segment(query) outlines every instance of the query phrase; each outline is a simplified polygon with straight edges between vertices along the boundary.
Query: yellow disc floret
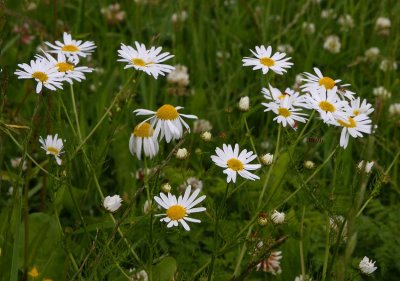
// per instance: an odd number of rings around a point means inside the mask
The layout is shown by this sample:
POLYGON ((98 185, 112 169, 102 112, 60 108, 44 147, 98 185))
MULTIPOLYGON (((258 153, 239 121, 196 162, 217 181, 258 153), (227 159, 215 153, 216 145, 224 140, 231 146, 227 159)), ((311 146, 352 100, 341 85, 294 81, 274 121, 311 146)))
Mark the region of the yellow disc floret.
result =
POLYGON ((59 72, 63 72, 72 71, 74 70, 74 66, 73 65, 66 62, 60 62, 56 64, 57 67, 59 72))
POLYGON ((133 58, 131 61, 134 65, 142 67, 146 66, 146 65, 145 61, 139 58, 133 58))
POLYGON ((291 114, 291 112, 286 108, 278 108, 278 114, 286 118, 290 116, 291 114))
POLYGON ((167 211, 166 212, 167 216, 172 220, 178 220, 184 218, 186 214, 186 210, 183 206, 179 205, 174 205, 170 207, 169 207, 167 211))
POLYGON ((162 106, 157 110, 156 115, 159 119, 166 120, 174 120, 178 118, 179 116, 179 114, 173 105, 166 104, 162 106))
POLYGON ((335 106, 329 102, 327 101, 322 101, 319 103, 319 107, 324 111, 329 112, 335 112, 336 110, 335 106))
POLYGON ((348 128, 353 128, 357 126, 356 121, 351 117, 348 118, 348 123, 344 121, 340 120, 338 120, 338 123, 342 126, 348 128))
POLYGON ((59 154, 59 150, 57 148, 50 146, 48 148, 47 146, 47 150, 50 154, 54 155, 58 155, 59 154))
POLYGON ((77 46, 73 45, 64 45, 61 50, 63 51, 70 52, 78 52, 79 50, 79 48, 77 46))
POLYGON ((235 158, 232 158, 227 161, 227 163, 228 167, 233 170, 236 171, 240 171, 244 169, 244 167, 243 163, 239 160, 235 158))
POLYGON ((326 90, 327 88, 328 90, 333 88, 336 84, 334 80, 332 78, 328 77, 324 77, 320 79, 319 78, 319 82, 318 80, 320 86, 324 86, 326 90))
POLYGON ((268 57, 264 57, 260 59, 260 63, 264 65, 264 66, 271 67, 275 65, 275 61, 272 59, 268 57))
POLYGON ((42 82, 46 82, 48 80, 48 76, 47 74, 43 72, 37 71, 38 72, 34 72, 32 75, 33 78, 37 79, 42 82))
POLYGON ((152 137, 154 132, 154 131, 150 124, 146 122, 140 124, 135 127, 133 132, 132 134, 137 137, 141 137, 143 138, 152 137))

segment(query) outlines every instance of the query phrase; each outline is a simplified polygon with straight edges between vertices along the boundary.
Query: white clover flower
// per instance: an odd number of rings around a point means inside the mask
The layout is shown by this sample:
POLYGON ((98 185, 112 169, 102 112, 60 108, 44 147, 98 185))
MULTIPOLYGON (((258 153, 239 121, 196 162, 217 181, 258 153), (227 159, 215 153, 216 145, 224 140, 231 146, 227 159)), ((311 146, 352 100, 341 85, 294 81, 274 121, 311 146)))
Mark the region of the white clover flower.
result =
POLYGON ((239 102, 238 105, 239 110, 244 111, 244 112, 249 110, 250 106, 250 101, 248 96, 244 96, 246 97, 241 97, 239 102))
POLYGON ((160 141, 165 137, 167 144, 172 140, 180 139, 183 135, 183 125, 190 133, 190 128, 188 124, 184 121, 182 117, 193 119, 197 119, 198 116, 192 115, 181 114, 177 111, 183 108, 179 106, 175 107, 166 103, 165 105, 161 106, 157 111, 153 111, 144 109, 138 109, 133 111, 138 115, 153 115, 144 121, 151 121, 151 125, 155 128, 154 134, 158 137, 160 134, 160 141))
POLYGON ((313 279, 308 276, 307 275, 303 277, 304 276, 300 274, 299 276, 296 276, 294 281, 313 281, 311 280, 313 279))
POLYGON ((368 49, 367 49, 364 54, 367 59, 371 61, 375 61, 378 57, 380 53, 380 49, 377 47, 372 47, 368 49))
POLYGON ((398 70, 397 69, 397 65, 396 61, 388 59, 385 59, 381 61, 380 65, 380 69, 385 72, 392 71, 398 70))
POLYGON ((380 17, 376 20, 375 27, 379 35, 386 36, 388 36, 390 32, 391 24, 391 20, 388 18, 384 17, 380 17))
POLYGON ((209 120, 202 119, 198 119, 200 120, 195 120, 193 123, 193 129, 194 133, 202 133, 207 131, 211 131, 213 127, 209 120))
POLYGON ((202 139, 207 142, 211 141, 212 136, 211 132, 207 131, 206 131, 202 133, 201 136, 202 139))
POLYGON ((265 165, 267 165, 267 166, 272 164, 273 163, 274 155, 270 153, 268 153, 260 157, 261 162, 265 165))
POLYGON ((365 171, 366 174, 367 172, 367 174, 371 172, 371 170, 374 165, 374 161, 369 161, 371 162, 362 160, 358 163, 357 168, 361 171, 365 171))
POLYGON ((313 169, 315 167, 315 163, 312 161, 308 160, 304 162, 304 167, 308 169, 313 169))
POLYGON ((237 174, 246 179, 253 180, 257 180, 260 178, 258 176, 249 172, 248 170, 257 170, 262 166, 259 164, 248 164, 258 156, 251 151, 247 151, 246 149, 239 153, 239 145, 236 143, 233 150, 231 145, 223 144, 223 149, 218 148, 217 147, 215 151, 217 155, 212 155, 211 158, 216 165, 225 169, 223 173, 227 175, 227 183, 231 182, 235 183, 236 181, 237 174))
POLYGON ((188 156, 188 150, 185 148, 179 148, 176 153, 175 155, 177 159, 178 159, 182 160, 187 158, 188 156))
POLYGON ((390 105, 388 111, 389 111, 389 115, 393 116, 400 115, 400 103, 395 103, 390 105))
POLYGON ((190 177, 185 181, 184 185, 184 189, 185 189, 189 186, 190 186, 194 189, 200 189, 200 191, 203 187, 203 182, 199 179, 195 177, 190 177))
POLYGON ((154 129, 148 122, 143 122, 136 126, 131 134, 129 142, 129 149, 132 155, 136 155, 139 160, 141 159, 142 147, 145 156, 151 159, 158 153, 159 149, 159 145, 157 139, 157 135, 154 134, 154 129))
POLYGON ((174 24, 179 22, 183 22, 187 20, 188 15, 186 11, 180 11, 182 12, 175 13, 171 16, 171 20, 174 24))
POLYGON ((25 63, 17 65, 23 70, 17 70, 13 73, 18 76, 18 79, 34 79, 37 83, 36 89, 36 93, 40 93, 43 87, 43 86, 53 91, 56 91, 58 87, 58 89, 62 89, 62 83, 64 80, 64 73, 60 73, 54 65, 46 59, 38 59, 34 60, 31 60, 29 65, 25 63))
POLYGON ((200 223, 200 220, 189 217, 187 216, 193 213, 202 212, 207 209, 203 207, 199 207, 193 208, 198 204, 203 201, 206 197, 205 195, 196 198, 200 192, 200 189, 196 189, 191 195, 191 186, 188 186, 185 191, 184 196, 180 195, 177 200, 176 196, 169 193, 166 196, 164 193, 160 193, 160 196, 154 196, 154 200, 163 208, 167 210, 165 214, 161 214, 158 216, 166 216, 159 220, 166 222, 168 228, 175 226, 178 226, 179 222, 187 232, 191 229, 187 223, 188 222, 200 223))
POLYGON ((266 49, 264 45, 254 47, 256 51, 250 50, 256 58, 244 57, 242 60, 244 66, 253 66, 253 70, 262 69, 263 74, 267 74, 270 69, 277 74, 282 75, 287 71, 286 68, 290 68, 294 64, 288 61, 292 58, 288 57, 285 58, 286 54, 278 52, 272 55, 272 47, 268 46, 266 49))
POLYGON ((315 24, 311 22, 303 22, 302 27, 303 30, 305 34, 311 34, 315 33, 315 24))
POLYGON ((332 19, 336 17, 336 13, 335 13, 334 9, 326 9, 321 11, 321 18, 326 19, 332 19))
MULTIPOLYGON (((22 157, 16 157, 10 160, 11 164, 12 167, 14 168, 18 168, 20 166, 22 159, 22 157)), ((22 171, 25 171, 27 168, 27 161, 23 161, 22 166, 22 171)))
POLYGON ((63 37, 64 42, 56 41, 54 45, 48 42, 44 43, 54 50, 47 51, 50 53, 62 53, 67 56, 68 59, 75 64, 79 62, 79 57, 86 57, 92 53, 96 47, 93 41, 86 41, 82 42, 82 40, 73 40, 71 34, 64 32, 63 37))
POLYGON ((62 160, 58 157, 63 153, 62 148, 63 150, 63 142, 61 138, 58 138, 58 134, 54 135, 54 137, 50 135, 48 135, 44 140, 41 136, 38 141, 42 144, 41 148, 45 150, 47 155, 49 154, 54 156, 56 161, 58 165, 62 165, 62 160))
POLYGON ((179 86, 184 87, 188 86, 190 81, 189 78, 188 69, 186 66, 182 65, 175 65, 175 69, 168 74, 167 77, 167 82, 171 84, 176 84, 179 86))
POLYGON ((141 270, 141 271, 135 273, 132 277, 132 281, 148 281, 148 275, 146 271, 145 270, 141 270))
POLYGON ((367 275, 369 275, 373 273, 377 268, 375 265, 375 261, 370 260, 369 258, 365 256, 360 262, 359 265, 359 269, 360 267, 361 272, 367 275))
POLYGON ((350 30, 350 29, 354 28, 354 22, 352 16, 349 14, 344 14, 346 15, 341 15, 338 20, 339 25, 341 26, 341 30, 346 31, 350 30))
POLYGON ((385 99, 390 99, 392 94, 391 93, 391 92, 386 89, 382 86, 380 86, 373 89, 373 95, 380 98, 385 99))
POLYGON ((109 24, 113 25, 124 21, 126 16, 126 12, 122 10, 119 3, 114 3, 116 4, 110 4, 109 6, 101 8, 100 12, 101 12, 109 24))
POLYGON ((289 44, 281 44, 283 45, 278 45, 277 49, 278 51, 283 53, 290 54, 294 52, 294 48, 289 44))
POLYGON ((279 212, 276 210, 274 210, 273 214, 271 216, 271 220, 272 220, 274 224, 282 224, 285 220, 285 213, 283 212, 279 212))
POLYGON ((332 53, 339 53, 341 48, 341 44, 340 39, 338 36, 334 35, 330 35, 325 38, 324 45, 323 44, 324 49, 325 49, 332 53))
POLYGON ((114 212, 118 210, 121 206, 122 199, 119 195, 115 195, 113 196, 109 196, 105 197, 103 204, 104 208, 109 211, 112 212, 114 212))
POLYGON ((161 53, 163 47, 157 47, 159 48, 151 47, 148 51, 144 45, 136 41, 135 42, 136 49, 131 46, 121 43, 121 47, 118 51, 118 55, 122 58, 117 61, 129 63, 123 69, 132 68, 145 72, 147 74, 153 76, 156 80, 159 75, 163 76, 168 73, 175 69, 174 67, 166 64, 160 64, 163 62, 175 56, 167 52, 161 53))
POLYGON ((280 265, 280 261, 282 258, 282 251, 273 251, 275 252, 271 252, 270 256, 265 260, 261 261, 258 265, 257 263, 256 270, 259 271, 268 272, 274 275, 279 274, 282 272, 280 265))

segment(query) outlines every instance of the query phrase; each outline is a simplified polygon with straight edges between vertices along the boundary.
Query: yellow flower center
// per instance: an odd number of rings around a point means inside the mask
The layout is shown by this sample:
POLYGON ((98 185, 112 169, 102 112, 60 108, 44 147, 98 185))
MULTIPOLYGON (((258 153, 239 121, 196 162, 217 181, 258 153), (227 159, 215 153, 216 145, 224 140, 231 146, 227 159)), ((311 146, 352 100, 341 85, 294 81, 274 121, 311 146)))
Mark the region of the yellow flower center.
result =
POLYGON ((336 109, 334 105, 327 101, 322 101, 319 103, 319 107, 324 111, 329 112, 335 112, 336 109))
POLYGON ((48 78, 47 74, 43 72, 37 71, 36 73, 35 71, 32 75, 33 78, 37 79, 42 82, 46 82, 48 79, 48 78))
POLYGON ((55 65, 58 67, 58 71, 61 72, 73 71, 74 70, 74 66, 71 64, 64 62, 60 62, 55 65))
POLYGON ((346 121, 338 120, 338 122, 339 124, 344 127, 349 128, 353 128, 357 126, 356 122, 355 121, 352 117, 349 117, 348 119, 348 123, 344 122, 346 121))
POLYGON ((227 161, 227 163, 228 167, 233 170, 236 171, 240 171, 244 169, 244 167, 243 163, 239 160, 235 158, 232 158, 227 161))
POLYGON ((166 104, 162 106, 157 110, 156 115, 159 119, 166 120, 174 120, 178 118, 179 116, 179 114, 173 105, 166 104))
POLYGON ((279 95, 278 98, 279 100, 283 99, 289 94, 285 93, 281 93, 280 97, 279 95))
POLYGON ((57 155, 59 154, 59 150, 57 148, 49 146, 48 148, 47 146, 47 151, 51 153, 49 154, 57 155))
POLYGON ((271 67, 275 65, 275 61, 273 59, 266 57, 264 57, 260 59, 260 63, 268 67, 271 67))
POLYGON ((278 108, 278 114, 284 117, 288 117, 292 114, 291 113, 288 109, 284 108, 278 108))
POLYGON ((320 86, 324 86, 328 90, 333 88, 334 87, 336 83, 335 82, 332 78, 328 77, 324 77, 322 78, 318 81, 320 86))
POLYGON ((184 218, 186 214, 186 210, 183 206, 179 205, 174 205, 170 207, 169 208, 166 212, 167 216, 172 220, 178 220, 184 218))
POLYGON ((31 277, 35 277, 34 278, 39 276, 39 273, 36 267, 33 267, 28 273, 28 275, 33 276, 31 277))
POLYGON ((353 110, 353 112, 354 116, 358 116, 360 113, 360 111, 358 110, 353 110))
POLYGON ((140 124, 135 127, 133 132, 132 134, 137 137, 143 137, 141 138, 149 137, 153 136, 154 131, 150 124, 146 122, 140 124))
POLYGON ((134 65, 142 67, 146 66, 146 65, 145 61, 139 58, 134 58, 131 60, 134 65))
POLYGON ((70 52, 75 52, 79 51, 79 48, 77 46, 73 45, 64 45, 61 50, 63 51, 70 52))

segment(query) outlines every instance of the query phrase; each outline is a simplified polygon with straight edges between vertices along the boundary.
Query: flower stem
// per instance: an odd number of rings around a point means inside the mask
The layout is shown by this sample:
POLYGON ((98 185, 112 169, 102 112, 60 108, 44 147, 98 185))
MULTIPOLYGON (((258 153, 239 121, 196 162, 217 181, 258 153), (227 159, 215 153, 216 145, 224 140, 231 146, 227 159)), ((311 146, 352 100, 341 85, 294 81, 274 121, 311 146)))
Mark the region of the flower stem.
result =
POLYGON ((82 136, 79 124, 79 118, 78 116, 74 93, 73 86, 74 85, 70 84, 70 91, 73 108, 74 113, 75 117, 76 127, 77 134, 78 132, 79 141, 82 142, 82 136))

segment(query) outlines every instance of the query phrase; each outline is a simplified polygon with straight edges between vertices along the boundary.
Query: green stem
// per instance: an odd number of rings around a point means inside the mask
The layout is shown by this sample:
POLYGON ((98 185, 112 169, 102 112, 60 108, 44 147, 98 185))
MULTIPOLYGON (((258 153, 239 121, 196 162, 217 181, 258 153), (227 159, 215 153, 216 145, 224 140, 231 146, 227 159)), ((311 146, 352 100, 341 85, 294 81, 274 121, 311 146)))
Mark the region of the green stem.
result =
MULTIPOLYGON (((149 251, 148 272, 148 276, 150 281, 154 280, 153 279, 152 273, 153 259, 153 215, 152 208, 150 208, 150 217, 149 226, 150 230, 149 237, 149 251)), ((151 192, 149 184, 148 174, 148 170, 147 159, 145 155, 144 157, 144 185, 146 190, 147 198, 148 202, 151 203, 151 192)))
POLYGON ((322 277, 322 281, 325 281, 326 277, 328 262, 329 258, 330 242, 330 219, 328 214, 326 214, 326 232, 325 251, 325 255, 324 259, 322 277))
POLYGON ((74 93, 73 86, 74 85, 70 84, 70 91, 72 103, 74 115, 75 115, 76 129, 76 130, 78 134, 79 139, 80 143, 82 140, 82 136, 79 124, 79 119, 78 115, 77 110, 75 99, 74 93))
POLYGON ((302 217, 300 228, 300 240, 299 245, 300 255, 301 267, 302 275, 305 276, 305 266, 304 257, 303 240, 303 234, 304 224, 305 210, 305 206, 303 206, 302 217))

